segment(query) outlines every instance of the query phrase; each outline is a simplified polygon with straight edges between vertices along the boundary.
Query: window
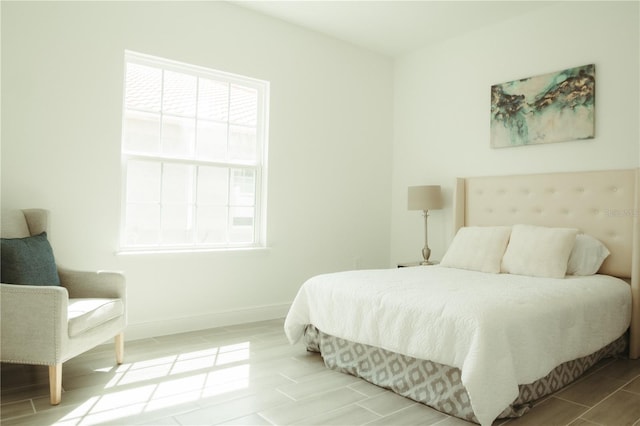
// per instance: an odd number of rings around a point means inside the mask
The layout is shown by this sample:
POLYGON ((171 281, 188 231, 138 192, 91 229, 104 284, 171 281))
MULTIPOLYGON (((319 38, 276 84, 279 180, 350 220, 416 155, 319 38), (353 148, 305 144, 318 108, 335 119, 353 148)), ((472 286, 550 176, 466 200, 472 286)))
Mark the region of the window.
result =
POLYGON ((166 250, 253 247, 264 245, 265 173, 269 83, 126 51, 122 149, 123 179, 123 203, 121 234, 121 249, 126 250, 166 250))

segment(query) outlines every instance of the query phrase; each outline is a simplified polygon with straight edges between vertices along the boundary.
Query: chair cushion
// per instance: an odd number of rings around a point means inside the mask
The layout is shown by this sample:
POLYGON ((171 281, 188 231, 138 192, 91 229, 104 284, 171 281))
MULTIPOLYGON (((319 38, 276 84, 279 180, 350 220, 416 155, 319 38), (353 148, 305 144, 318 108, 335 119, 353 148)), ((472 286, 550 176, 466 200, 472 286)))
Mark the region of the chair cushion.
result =
POLYGON ((47 234, 44 232, 35 236, 20 238, 0 238, 0 282, 10 284, 35 285, 60 285, 60 280, 58 275, 52 248, 47 239, 47 234))
POLYGON ((124 314, 124 305, 122 299, 102 298, 70 298, 68 306, 68 333, 70 337, 76 336, 84 332, 107 322, 124 314))

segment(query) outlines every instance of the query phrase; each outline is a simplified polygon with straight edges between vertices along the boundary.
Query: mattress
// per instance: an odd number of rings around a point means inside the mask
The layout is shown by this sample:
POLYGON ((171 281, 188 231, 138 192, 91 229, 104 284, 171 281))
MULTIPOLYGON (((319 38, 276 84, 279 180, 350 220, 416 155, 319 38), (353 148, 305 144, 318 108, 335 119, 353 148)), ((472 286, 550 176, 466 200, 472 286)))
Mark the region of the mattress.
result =
POLYGON ((312 324, 328 335, 410 357, 457 368, 477 420, 482 424, 491 424, 519 395, 518 385, 531 383, 543 377, 563 363, 589 355, 610 344, 625 332, 630 323, 631 293, 628 284, 616 278, 601 275, 547 279, 507 274, 492 274, 435 266, 425 267, 341 272, 313 277, 302 285, 285 320, 285 331, 291 343, 300 340, 307 324, 312 324))

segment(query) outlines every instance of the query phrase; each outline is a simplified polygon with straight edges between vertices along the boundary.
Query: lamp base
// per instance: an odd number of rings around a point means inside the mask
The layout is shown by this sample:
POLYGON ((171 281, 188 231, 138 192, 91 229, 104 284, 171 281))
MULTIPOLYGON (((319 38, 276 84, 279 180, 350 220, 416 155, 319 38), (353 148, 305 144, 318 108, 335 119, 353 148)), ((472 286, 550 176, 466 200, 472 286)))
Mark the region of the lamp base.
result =
MULTIPOLYGON (((427 244, 426 246, 426 240, 425 242, 425 246, 422 250, 423 260, 421 263, 423 265, 427 265, 431 264, 429 260, 431 252, 431 251, 427 244)), ((425 225, 426 227, 426 222, 425 225)))

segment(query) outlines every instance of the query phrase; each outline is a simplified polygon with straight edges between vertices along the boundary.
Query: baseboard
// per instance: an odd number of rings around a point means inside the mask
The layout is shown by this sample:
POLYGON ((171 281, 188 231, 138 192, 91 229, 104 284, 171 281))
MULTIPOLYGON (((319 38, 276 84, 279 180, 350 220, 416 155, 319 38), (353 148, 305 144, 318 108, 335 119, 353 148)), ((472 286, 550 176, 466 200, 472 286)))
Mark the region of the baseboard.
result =
POLYGON ((210 313, 201 315, 178 318, 173 318, 141 323, 129 323, 125 331, 125 340, 129 341, 178 333, 194 331, 211 328, 242 324, 275 319, 284 318, 289 310, 290 304, 279 304, 275 305, 260 306, 242 309, 210 313))

